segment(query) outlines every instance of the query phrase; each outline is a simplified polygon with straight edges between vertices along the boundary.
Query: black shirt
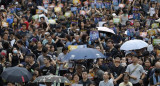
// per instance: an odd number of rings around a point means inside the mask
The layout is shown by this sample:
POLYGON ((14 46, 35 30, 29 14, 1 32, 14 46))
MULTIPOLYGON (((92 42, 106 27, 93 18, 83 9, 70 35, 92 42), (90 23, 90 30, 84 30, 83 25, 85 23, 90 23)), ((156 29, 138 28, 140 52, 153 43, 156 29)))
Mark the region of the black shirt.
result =
MULTIPOLYGON (((112 73, 114 78, 117 78, 119 75, 124 73, 125 72, 125 68, 124 67, 120 65, 117 67, 114 65, 113 64, 110 68, 111 73, 112 73)), ((121 84, 122 78, 116 82, 119 84, 120 82, 121 84)))
POLYGON ((78 84, 83 84, 83 86, 89 86, 89 85, 91 82, 91 80, 87 79, 88 80, 84 82, 83 80, 80 80, 78 84))
MULTIPOLYGON (((63 33, 55 33, 55 36, 57 36, 61 38, 65 38, 65 33, 61 32, 63 33)), ((57 47, 63 47, 62 41, 60 40, 56 43, 57 47)))
POLYGON ((47 75, 51 74, 55 75, 56 70, 55 69, 52 65, 48 67, 45 66, 41 68, 41 71, 42 75, 47 75))
POLYGON ((31 70, 35 70, 38 66, 39 68, 38 62, 37 64, 36 62, 32 65, 29 64, 30 69, 29 67, 28 71, 31 72, 33 71, 31 70))

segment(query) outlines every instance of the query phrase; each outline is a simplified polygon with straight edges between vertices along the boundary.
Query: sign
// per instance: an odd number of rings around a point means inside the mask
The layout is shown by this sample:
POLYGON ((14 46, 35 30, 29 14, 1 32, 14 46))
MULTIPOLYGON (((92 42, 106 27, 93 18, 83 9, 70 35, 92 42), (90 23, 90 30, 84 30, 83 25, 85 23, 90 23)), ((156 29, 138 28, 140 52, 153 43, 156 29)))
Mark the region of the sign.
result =
POLYGON ((81 2, 79 1, 81 0, 73 0, 73 4, 75 4, 75 5, 81 2))
POLYGON ((43 0, 44 5, 45 4, 49 3, 49 0, 43 0))
POLYGON ((56 24, 56 20, 54 19, 50 19, 49 21, 48 19, 49 24, 56 24))
POLYGON ((78 48, 87 48, 87 45, 69 45, 68 47, 69 51, 71 51, 78 48))
POLYGON ((54 10, 56 12, 61 12, 61 7, 55 7, 54 10))
POLYGON ((39 15, 36 15, 32 16, 32 19, 38 19, 39 17, 39 15))
POLYGON ((125 6, 125 4, 119 4, 119 5, 120 8, 124 8, 125 6))
POLYGON ((77 10, 77 7, 71 7, 71 10, 72 12, 77 10))
POLYGON ((58 4, 58 7, 62 7, 61 8, 65 6, 62 4, 58 4))
POLYGON ((153 23, 152 26, 152 28, 158 28, 159 27, 159 23, 153 23))
POLYGON ((99 37, 99 32, 97 31, 90 31, 90 40, 93 41, 98 39, 99 37))
POLYGON ((36 13, 39 14, 43 12, 43 10, 36 9, 36 13))
POLYGON ((156 45, 160 43, 160 39, 153 39, 153 45, 156 45))
POLYGON ((120 18, 113 18, 113 23, 120 23, 120 18))
POLYGON ((8 23, 6 22, 2 22, 2 26, 4 27, 8 27, 8 23))
POLYGON ((160 56, 160 50, 157 50, 156 54, 157 52, 157 56, 160 56))
POLYGON ((65 17, 70 17, 71 16, 71 12, 65 12, 65 16, 64 14, 65 17))
POLYGON ((144 38, 147 36, 147 32, 140 32, 140 36, 144 38))
POLYGON ((149 30, 148 29, 148 33, 151 37, 152 36, 156 34, 156 31, 153 29, 149 30))
POLYGON ((107 22, 101 22, 103 21, 99 22, 99 27, 103 27, 103 24, 107 22))
POLYGON ((80 10, 80 14, 83 15, 87 14, 86 13, 84 10, 80 10))

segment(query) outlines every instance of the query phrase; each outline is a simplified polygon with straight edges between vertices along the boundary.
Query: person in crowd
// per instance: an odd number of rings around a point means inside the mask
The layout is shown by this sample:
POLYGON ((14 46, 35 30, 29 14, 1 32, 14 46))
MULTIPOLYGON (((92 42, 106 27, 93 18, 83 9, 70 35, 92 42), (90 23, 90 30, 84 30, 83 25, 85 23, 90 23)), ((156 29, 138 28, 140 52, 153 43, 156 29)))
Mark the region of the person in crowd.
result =
POLYGON ((118 57, 117 56, 114 60, 114 65, 110 68, 111 72, 111 75, 114 79, 114 85, 119 85, 122 81, 123 73, 125 72, 125 68, 120 65, 120 58, 118 57))
POLYGON ((80 80, 78 84, 82 84, 84 86, 88 86, 91 82, 90 78, 89 80, 88 77, 88 73, 85 69, 83 72, 82 70, 82 80, 80 80))
POLYGON ((49 57, 51 56, 45 56, 44 59, 44 63, 45 65, 44 66, 40 68, 41 72, 41 75, 48 75, 52 74, 55 75, 56 71, 53 65, 52 66, 50 62, 53 60, 49 57))
POLYGON ((150 84, 151 86, 155 86, 160 85, 160 69, 158 69, 156 68, 153 75, 150 77, 150 84))
POLYGON ((119 86, 133 86, 131 82, 129 82, 129 75, 128 74, 124 74, 123 80, 124 81, 120 83, 119 86))
POLYGON ((104 72, 103 78, 104 80, 99 83, 99 86, 114 86, 113 81, 113 79, 111 77, 110 72, 104 72))
POLYGON ((145 76, 145 72, 141 64, 140 66, 138 63, 138 59, 137 55, 133 53, 132 56, 132 61, 133 63, 127 66, 126 73, 128 73, 130 78, 130 82, 134 85, 132 86, 141 86, 143 84, 143 80, 145 76))

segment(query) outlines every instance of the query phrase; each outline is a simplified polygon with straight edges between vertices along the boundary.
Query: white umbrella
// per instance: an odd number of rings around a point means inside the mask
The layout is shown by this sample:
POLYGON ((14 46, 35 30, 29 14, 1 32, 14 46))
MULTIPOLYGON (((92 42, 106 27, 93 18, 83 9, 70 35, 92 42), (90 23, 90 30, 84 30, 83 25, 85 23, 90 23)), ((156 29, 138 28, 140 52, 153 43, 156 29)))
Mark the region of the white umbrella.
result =
POLYGON ((106 27, 97 27, 98 29, 98 31, 108 32, 114 34, 116 33, 113 31, 113 30, 106 27))
POLYGON ((148 46, 148 45, 145 41, 136 39, 135 40, 131 40, 127 41, 123 44, 122 45, 120 48, 120 50, 136 50, 141 49, 148 46))

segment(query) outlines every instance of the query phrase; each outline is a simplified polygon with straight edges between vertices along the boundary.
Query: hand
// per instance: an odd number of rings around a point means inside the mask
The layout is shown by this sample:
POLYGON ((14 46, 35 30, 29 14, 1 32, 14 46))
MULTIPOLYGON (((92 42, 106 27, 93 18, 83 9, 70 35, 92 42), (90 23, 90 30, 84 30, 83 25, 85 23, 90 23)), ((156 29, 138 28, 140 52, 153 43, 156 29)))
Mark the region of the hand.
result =
POLYGON ((137 78, 138 77, 130 76, 132 79, 137 80, 137 78))
POLYGON ((160 82, 159 82, 155 85, 160 85, 160 82))
POLYGON ((117 83, 117 81, 115 80, 113 82, 115 86, 117 83))
POLYGON ((143 82, 142 78, 140 81, 139 79, 139 83, 142 84, 143 82))

